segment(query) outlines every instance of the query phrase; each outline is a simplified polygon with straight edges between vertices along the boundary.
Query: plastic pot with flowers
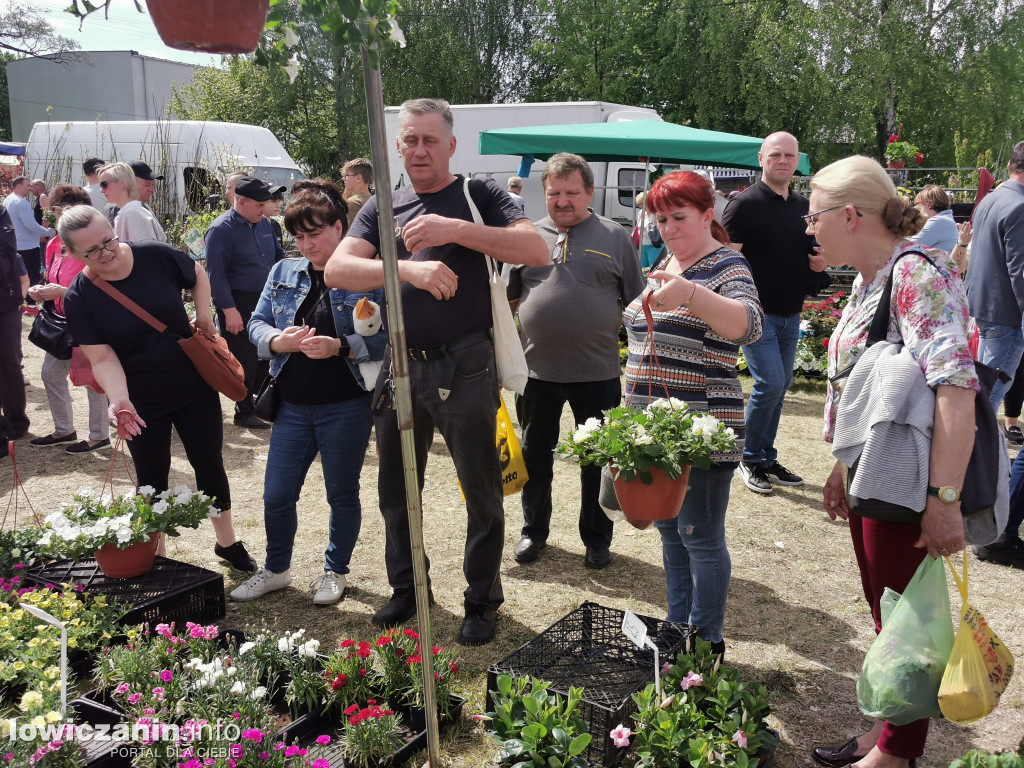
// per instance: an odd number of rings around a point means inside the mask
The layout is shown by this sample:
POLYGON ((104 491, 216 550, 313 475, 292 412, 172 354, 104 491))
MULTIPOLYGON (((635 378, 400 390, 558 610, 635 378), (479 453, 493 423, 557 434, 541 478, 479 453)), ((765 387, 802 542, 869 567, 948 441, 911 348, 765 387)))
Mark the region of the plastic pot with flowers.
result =
POLYGON ((614 481, 615 496, 626 518, 637 527, 646 527, 652 520, 676 517, 683 501, 691 467, 710 468, 712 452, 731 451, 735 445, 735 433, 713 416, 692 412, 686 403, 675 398, 653 399, 645 408, 621 406, 605 411, 603 419, 591 418, 579 426, 556 447, 558 453, 576 458, 582 464, 594 464, 607 468, 606 474, 614 481))
MULTIPOLYGON (((213 757, 216 768, 327 768, 329 762, 310 754, 314 746, 300 746, 286 729, 290 722, 287 712, 275 704, 266 685, 260 655, 242 651, 233 635, 220 632, 217 627, 188 623, 181 632, 172 625, 160 624, 153 631, 145 625, 130 632, 126 645, 107 648, 96 671, 101 691, 91 697, 92 706, 106 706, 123 716, 112 732, 113 739, 125 741, 118 753, 130 753, 135 768, 201 768, 213 757)), ((333 737, 325 734, 316 739, 318 745, 329 743, 333 737)))
POLYGON ((662 670, 661 693, 657 692, 653 683, 632 696, 637 708, 630 724, 618 724, 611 734, 615 745, 623 749, 623 764, 640 768, 750 768, 766 763, 778 744, 778 734, 766 726, 765 719, 771 711, 764 686, 742 682, 738 669, 724 666, 707 641, 696 639, 695 646, 679 654, 674 664, 666 662, 662 670))
POLYGON ((72 505, 46 516, 43 534, 38 541, 41 551, 51 558, 79 560, 94 557, 104 574, 110 578, 129 578, 147 573, 154 562, 160 534, 177 536, 182 528, 197 528, 205 518, 220 516, 214 500, 183 485, 158 493, 150 486, 142 486, 136 494, 126 494, 116 498, 108 494, 95 495, 91 488, 81 488, 73 496, 72 505))
MULTIPOLYGON (((917 146, 901 139, 898 132, 889 137, 885 153, 888 167, 894 169, 902 169, 908 161, 912 160, 919 165, 923 162, 924 157, 917 146)), ((898 128, 902 132, 902 123, 898 128)))

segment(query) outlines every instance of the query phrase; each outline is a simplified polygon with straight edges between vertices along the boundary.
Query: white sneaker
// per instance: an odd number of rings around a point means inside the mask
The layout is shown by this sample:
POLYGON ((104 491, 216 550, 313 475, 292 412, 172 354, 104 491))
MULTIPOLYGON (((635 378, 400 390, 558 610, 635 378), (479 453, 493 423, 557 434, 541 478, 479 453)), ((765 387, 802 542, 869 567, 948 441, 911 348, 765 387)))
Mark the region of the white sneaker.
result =
POLYGON ((290 569, 280 573, 275 573, 263 568, 245 582, 230 593, 230 599, 237 601, 247 601, 256 599, 270 592, 287 587, 291 583, 290 569))
POLYGON ((315 592, 313 599, 314 605, 328 605, 336 603, 341 600, 347 581, 345 575, 330 571, 325 571, 322 577, 315 579, 310 585, 310 592, 315 592))

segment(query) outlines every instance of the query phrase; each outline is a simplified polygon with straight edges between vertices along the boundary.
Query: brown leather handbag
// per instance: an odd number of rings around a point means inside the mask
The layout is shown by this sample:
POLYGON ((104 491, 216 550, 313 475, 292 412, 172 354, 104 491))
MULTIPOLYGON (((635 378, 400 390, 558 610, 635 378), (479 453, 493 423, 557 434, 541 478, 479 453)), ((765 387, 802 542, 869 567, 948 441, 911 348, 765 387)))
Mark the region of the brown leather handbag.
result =
MULTIPOLYGON (((243 368, 227 347, 226 341, 219 334, 210 335, 190 322, 191 337, 177 339, 179 345, 206 383, 216 391, 225 395, 236 402, 243 400, 247 394, 243 368)), ((168 327, 125 295, 87 268, 84 272, 94 284, 135 315, 161 333, 167 332, 168 327)))

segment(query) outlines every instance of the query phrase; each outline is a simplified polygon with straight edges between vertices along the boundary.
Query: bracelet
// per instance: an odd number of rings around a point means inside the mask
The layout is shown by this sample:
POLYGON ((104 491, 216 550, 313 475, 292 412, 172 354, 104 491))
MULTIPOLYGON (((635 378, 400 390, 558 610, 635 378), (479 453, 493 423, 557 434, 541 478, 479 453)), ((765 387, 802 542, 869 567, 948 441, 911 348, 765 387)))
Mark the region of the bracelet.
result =
POLYGON ((957 247, 966 248, 967 248, 969 244, 965 244, 958 242, 956 244, 957 247))
POLYGON ((693 289, 689 298, 681 303, 682 305, 688 307, 693 300, 694 299, 697 287, 697 282, 692 282, 693 289))

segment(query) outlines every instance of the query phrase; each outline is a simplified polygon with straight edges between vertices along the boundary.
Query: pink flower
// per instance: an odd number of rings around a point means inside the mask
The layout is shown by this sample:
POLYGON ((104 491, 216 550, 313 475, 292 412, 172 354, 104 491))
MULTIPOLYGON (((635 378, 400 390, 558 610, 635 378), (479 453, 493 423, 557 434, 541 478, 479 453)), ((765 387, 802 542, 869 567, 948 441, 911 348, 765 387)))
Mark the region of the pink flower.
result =
POLYGON ((328 734, 324 734, 316 738, 316 742, 321 745, 325 745, 330 744, 331 738, 328 734))
POLYGON ((662 676, 667 675, 672 665, 668 662, 664 662, 662 666, 660 672, 662 676))
POLYGON ((691 671, 687 675, 681 682, 681 689, 685 691, 694 686, 702 686, 704 681, 702 675, 691 671))
POLYGON ((130 688, 129 683, 123 683, 118 685, 115 690, 115 694, 120 695, 127 693, 130 688))
POLYGON ((732 736, 732 740, 742 749, 746 749, 748 741, 745 733, 741 730, 737 730, 732 736))
POLYGON ((261 761, 265 762, 269 761, 271 756, 269 752, 262 752, 258 754, 261 761))
POLYGON ((241 734, 242 738, 258 743, 262 742, 264 735, 262 731, 256 728, 248 729, 241 734))
POLYGON ((128 696, 128 700, 129 704, 136 705, 141 698, 141 693, 134 693, 128 696))
POLYGON ((166 669, 160 672, 160 680, 166 683, 173 681, 173 674, 170 670, 166 669))
POLYGON ((632 734, 632 730, 620 724, 609 733, 616 747, 628 747, 630 743, 629 738, 632 734))
POLYGON ((330 768, 330 764, 328 760, 323 758, 320 758, 313 761, 311 768, 330 768))

